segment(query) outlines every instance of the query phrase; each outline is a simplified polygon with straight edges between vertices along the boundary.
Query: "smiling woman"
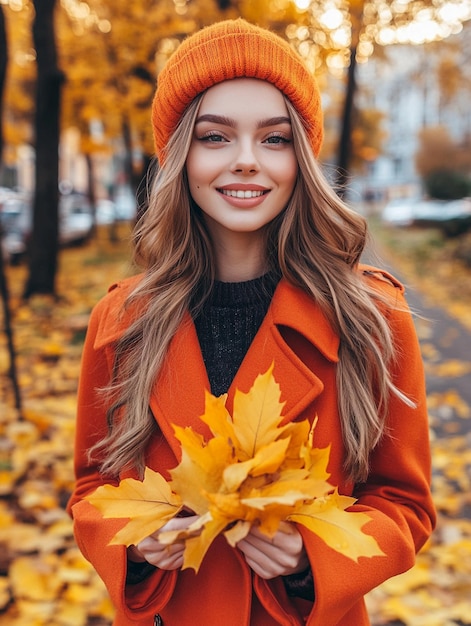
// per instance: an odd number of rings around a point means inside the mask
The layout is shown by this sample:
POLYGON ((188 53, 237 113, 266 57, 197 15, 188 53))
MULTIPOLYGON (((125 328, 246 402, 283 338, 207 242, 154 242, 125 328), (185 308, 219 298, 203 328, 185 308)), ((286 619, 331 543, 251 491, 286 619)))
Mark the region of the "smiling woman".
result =
POLYGON ((271 84, 257 79, 239 78, 210 87, 202 98, 187 159, 186 168, 191 196, 204 215, 204 220, 213 241, 217 258, 217 278, 221 280, 241 281, 263 275, 267 270, 264 248, 264 227, 284 210, 293 191, 297 175, 297 162, 294 150, 290 119, 282 93, 271 84), (240 107, 240 101, 251 103, 249 107, 240 107))
POLYGON ((435 514, 430 492, 430 459, 423 370, 417 338, 401 284, 386 272, 358 264, 366 241, 366 222, 339 199, 324 178, 317 160, 324 134, 318 86, 299 56, 280 37, 241 20, 229 20, 209 26, 184 41, 161 71, 151 113, 159 170, 150 190, 148 208, 135 229, 134 258, 143 273, 115 284, 92 313, 84 350, 79 392, 75 459, 76 487, 69 504, 79 546, 104 579, 116 609, 115 626, 147 626, 151 623, 216 626, 368 626, 364 595, 384 580, 409 568, 433 527, 435 514), (103 516, 91 503, 98 494, 116 494, 152 473, 161 475, 159 494, 170 503, 184 490, 184 506, 156 531, 154 516, 139 520, 129 509, 136 545, 114 545, 124 521, 109 516, 123 506, 110 499, 103 516), (334 531, 340 510, 350 521, 364 519, 364 535, 375 549, 357 552, 352 539, 334 531), (317 503, 319 516, 304 525, 306 498, 328 480, 331 487, 317 503), (201 534, 197 573, 189 571, 185 555, 194 563, 195 532, 201 534), (250 502, 260 511, 247 513, 250 502))

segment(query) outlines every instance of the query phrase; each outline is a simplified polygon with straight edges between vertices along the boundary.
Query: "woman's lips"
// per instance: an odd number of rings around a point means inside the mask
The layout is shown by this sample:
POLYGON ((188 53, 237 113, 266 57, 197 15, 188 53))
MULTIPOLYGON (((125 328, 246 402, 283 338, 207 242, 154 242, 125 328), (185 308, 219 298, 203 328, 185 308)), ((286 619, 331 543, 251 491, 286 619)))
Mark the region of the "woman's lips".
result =
POLYGON ((231 205, 238 208, 252 208, 257 206, 264 201, 265 197, 269 194, 270 189, 257 186, 245 187, 233 185, 216 189, 224 198, 231 205))

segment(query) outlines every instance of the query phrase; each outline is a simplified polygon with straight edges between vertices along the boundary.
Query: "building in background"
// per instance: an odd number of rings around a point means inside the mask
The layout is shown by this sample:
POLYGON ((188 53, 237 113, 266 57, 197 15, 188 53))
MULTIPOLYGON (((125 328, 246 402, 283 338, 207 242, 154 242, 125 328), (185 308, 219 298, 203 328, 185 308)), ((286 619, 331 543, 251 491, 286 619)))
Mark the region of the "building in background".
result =
POLYGON ((395 45, 384 48, 384 57, 371 58, 368 63, 358 66, 358 107, 379 109, 385 113, 384 127, 387 133, 383 154, 370 164, 366 174, 353 176, 351 197, 356 200, 368 193, 384 198, 420 195, 422 191, 421 181, 415 167, 415 157, 418 147, 419 132, 426 127, 445 126, 453 140, 458 142, 471 135, 471 25, 467 23, 461 33, 435 45, 395 45), (446 98, 440 84, 440 66, 445 58, 451 58, 455 65, 455 92, 451 98, 446 98))

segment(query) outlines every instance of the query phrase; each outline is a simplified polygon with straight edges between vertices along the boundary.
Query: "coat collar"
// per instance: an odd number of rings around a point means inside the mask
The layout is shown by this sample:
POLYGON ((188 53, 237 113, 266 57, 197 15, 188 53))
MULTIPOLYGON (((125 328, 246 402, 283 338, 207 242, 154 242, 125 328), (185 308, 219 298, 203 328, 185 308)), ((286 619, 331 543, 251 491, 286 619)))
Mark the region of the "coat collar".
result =
MULTIPOLYGON (((273 322, 278 325, 292 328, 306 337, 328 360, 336 362, 338 358, 339 338, 318 305, 305 292, 282 279, 277 287, 270 306, 273 322)), ((136 287, 142 278, 142 273, 114 284, 109 288, 109 292, 102 302, 102 306, 107 310, 107 314, 101 316, 94 346, 98 349, 119 339, 129 325, 138 315, 144 305, 140 303, 135 303, 124 309, 124 302, 136 287)), ((404 294, 404 286, 397 279, 387 272, 368 265, 360 264, 358 270, 374 284, 375 288, 379 290, 385 295, 389 291, 394 302, 397 290, 404 294)))
POLYGON ((111 285, 108 290, 108 294, 99 302, 96 308, 99 314, 98 325, 94 342, 94 348, 98 350, 119 340, 130 325, 139 315, 140 311, 144 305, 143 303, 133 303, 129 306, 125 305, 127 299, 137 286, 142 278, 142 273, 111 285))
MULTIPOLYGON (((272 322, 276 325, 289 327, 300 333, 322 353, 328 360, 336 362, 338 358, 339 339, 328 320, 313 300, 300 289, 282 279, 276 289, 270 306, 270 310, 272 322)), ((124 309, 124 303, 141 279, 142 275, 138 275, 111 286, 108 294, 103 301, 103 305, 106 309, 106 314, 101 316, 94 344, 95 349, 99 349, 118 340, 124 333, 127 328, 138 315, 143 305, 139 303, 134 303, 124 309)), ((188 315, 181 328, 191 323, 188 315)))

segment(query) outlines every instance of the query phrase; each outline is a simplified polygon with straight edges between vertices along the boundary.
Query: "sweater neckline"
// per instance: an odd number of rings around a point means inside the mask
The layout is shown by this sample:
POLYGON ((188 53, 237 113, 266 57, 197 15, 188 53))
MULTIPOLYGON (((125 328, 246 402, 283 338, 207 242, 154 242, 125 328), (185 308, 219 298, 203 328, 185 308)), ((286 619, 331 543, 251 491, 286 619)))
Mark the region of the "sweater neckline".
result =
POLYGON ((222 307, 238 307, 256 303, 269 302, 272 298, 280 277, 270 272, 257 278, 246 281, 236 282, 231 282, 215 281, 210 295, 208 299, 207 304, 211 306, 222 307))

